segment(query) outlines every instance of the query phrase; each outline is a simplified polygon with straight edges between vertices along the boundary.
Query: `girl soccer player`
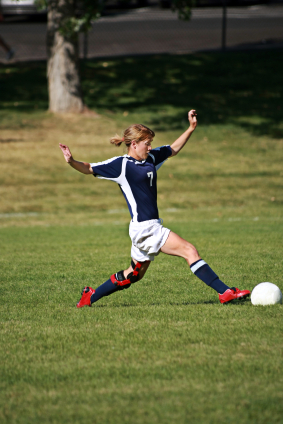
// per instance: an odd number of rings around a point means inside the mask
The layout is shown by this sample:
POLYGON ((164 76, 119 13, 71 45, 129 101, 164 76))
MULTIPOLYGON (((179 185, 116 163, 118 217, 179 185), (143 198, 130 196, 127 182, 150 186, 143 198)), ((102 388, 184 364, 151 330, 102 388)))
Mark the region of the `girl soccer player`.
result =
POLYGON ((116 136, 109 141, 119 147, 123 142, 127 147, 128 153, 123 156, 114 157, 103 162, 93 163, 75 161, 67 145, 59 144, 67 163, 80 172, 86 174, 92 174, 96 177, 113 181, 118 184, 126 200, 132 218, 130 223, 129 232, 132 241, 131 254, 132 259, 129 268, 118 272, 97 288, 85 287, 82 292, 82 296, 76 307, 90 306, 103 297, 111 294, 118 290, 129 288, 131 284, 142 279, 150 264, 160 252, 170 255, 182 257, 186 260, 192 272, 201 280, 217 292, 221 303, 227 303, 233 300, 246 298, 250 295, 250 291, 231 288, 224 284, 204 260, 199 255, 198 251, 193 245, 162 225, 162 221, 159 217, 157 205, 157 171, 167 159, 176 156, 185 145, 197 126, 197 115, 195 109, 188 112, 189 127, 173 144, 152 149, 151 144, 155 135, 152 130, 141 124, 132 125, 124 131, 123 137, 116 136))

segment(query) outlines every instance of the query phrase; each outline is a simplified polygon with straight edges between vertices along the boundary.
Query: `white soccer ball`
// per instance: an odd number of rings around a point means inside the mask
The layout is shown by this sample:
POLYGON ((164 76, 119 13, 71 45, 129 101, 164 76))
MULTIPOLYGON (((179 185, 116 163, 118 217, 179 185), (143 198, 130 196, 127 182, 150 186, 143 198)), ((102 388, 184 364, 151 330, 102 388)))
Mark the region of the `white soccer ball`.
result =
POLYGON ((268 282, 263 282, 254 287, 254 288, 251 294, 251 303, 254 305, 261 305, 265 306, 267 305, 282 304, 282 294, 279 288, 279 287, 272 283, 268 282))

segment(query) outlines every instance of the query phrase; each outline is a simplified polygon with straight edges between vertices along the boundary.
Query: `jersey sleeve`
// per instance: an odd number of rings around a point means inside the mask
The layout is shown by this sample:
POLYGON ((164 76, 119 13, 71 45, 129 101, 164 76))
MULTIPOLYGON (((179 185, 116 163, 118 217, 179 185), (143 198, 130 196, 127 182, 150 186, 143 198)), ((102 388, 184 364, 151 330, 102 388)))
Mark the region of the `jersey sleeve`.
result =
POLYGON ((165 145, 165 146, 158 147, 154 149, 152 149, 149 155, 153 158, 153 162, 156 168, 157 171, 163 164, 172 154, 172 150, 170 146, 169 145, 165 145))
POLYGON ((118 179, 121 174, 123 157, 119 156, 121 157, 115 157, 102 162, 94 163, 90 163, 91 166, 93 170, 94 176, 96 176, 99 178, 115 181, 118 179))

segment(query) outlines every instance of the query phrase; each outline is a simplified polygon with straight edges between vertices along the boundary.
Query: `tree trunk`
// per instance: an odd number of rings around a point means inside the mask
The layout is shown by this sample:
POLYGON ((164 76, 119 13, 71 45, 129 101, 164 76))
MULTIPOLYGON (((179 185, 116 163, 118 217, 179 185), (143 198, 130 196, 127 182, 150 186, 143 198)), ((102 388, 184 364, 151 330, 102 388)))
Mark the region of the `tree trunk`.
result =
POLYGON ((68 112, 79 113, 83 111, 84 107, 82 96, 78 62, 78 33, 70 35, 64 33, 62 34, 59 30, 62 26, 64 20, 75 16, 75 0, 48 0, 48 7, 47 42, 47 51, 48 57, 47 70, 49 94, 49 110, 53 112, 68 112))

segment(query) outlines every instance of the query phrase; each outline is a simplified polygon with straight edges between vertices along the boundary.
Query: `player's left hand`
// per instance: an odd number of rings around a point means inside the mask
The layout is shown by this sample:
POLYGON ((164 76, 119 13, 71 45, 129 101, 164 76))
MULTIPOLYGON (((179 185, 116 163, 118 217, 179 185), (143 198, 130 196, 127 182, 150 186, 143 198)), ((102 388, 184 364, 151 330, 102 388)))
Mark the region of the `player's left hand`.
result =
POLYGON ((188 119, 190 123, 190 127, 194 130, 196 128, 197 124, 197 115, 196 110, 190 110, 188 113, 188 119))

